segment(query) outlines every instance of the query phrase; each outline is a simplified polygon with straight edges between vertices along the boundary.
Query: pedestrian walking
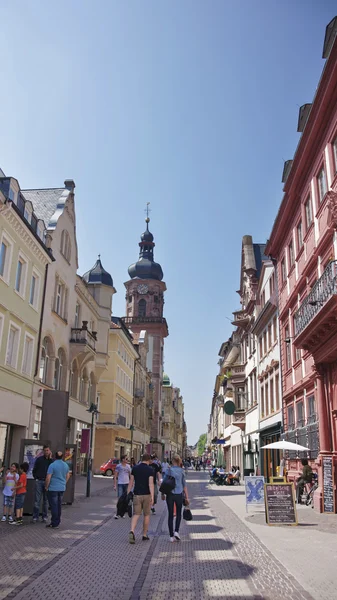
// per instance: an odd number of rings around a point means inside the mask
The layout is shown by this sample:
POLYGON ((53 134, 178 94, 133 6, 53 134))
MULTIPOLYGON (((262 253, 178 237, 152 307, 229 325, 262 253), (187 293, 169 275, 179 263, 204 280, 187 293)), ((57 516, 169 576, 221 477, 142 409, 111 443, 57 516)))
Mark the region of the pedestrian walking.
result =
POLYGON ((19 479, 19 467, 18 463, 12 463, 9 470, 6 471, 4 476, 3 483, 3 516, 1 520, 2 522, 6 522, 8 517, 9 524, 13 522, 13 513, 15 497, 15 493, 16 485, 19 479))
POLYGON ((148 531, 151 509, 154 504, 154 469, 150 465, 151 456, 145 452, 142 457, 141 463, 135 466, 132 470, 127 492, 129 494, 134 487, 133 507, 134 513, 131 522, 131 529, 129 535, 129 544, 135 544, 135 529, 140 516, 143 512, 143 533, 142 540, 145 541, 149 540, 148 531))
POLYGON ((162 476, 163 477, 164 477, 169 467, 169 464, 167 458, 164 458, 164 459, 161 466, 162 476))
MULTIPOLYGON (((125 493, 127 493, 127 490, 130 479, 131 471, 130 465, 127 462, 127 455, 123 455, 121 458, 121 462, 116 466, 114 477, 114 488, 117 492, 118 499, 125 493)), ((120 518, 116 511, 115 519, 120 518)))
POLYGON ((159 462, 156 454, 152 454, 151 457, 150 465, 153 470, 154 486, 154 501, 152 507, 151 505, 151 510, 152 514, 155 514, 155 505, 157 504, 158 490, 158 486, 160 486, 160 482, 161 466, 160 462, 159 462))
POLYGON ((61 511, 63 494, 66 488, 66 485, 70 477, 70 473, 68 465, 63 460, 63 453, 59 450, 55 455, 55 460, 49 466, 45 482, 45 486, 51 510, 51 523, 45 526, 48 528, 58 528, 61 521, 61 511))
POLYGON ((19 478, 15 490, 15 520, 10 523, 16 525, 23 525, 23 508, 26 494, 27 490, 27 473, 29 469, 29 462, 25 462, 20 465, 19 472, 19 478))
POLYGON ((48 514, 48 510, 47 495, 45 485, 48 468, 53 462, 50 446, 46 445, 43 448, 43 454, 35 460, 35 461, 32 473, 35 480, 35 494, 32 523, 38 522, 40 513, 41 502, 42 500, 42 522, 46 523, 48 514))
MULTIPOLYGON (((168 475, 172 475, 175 479, 175 487, 171 492, 166 495, 166 499, 168 510, 168 525, 170 538, 170 542, 180 541, 179 529, 181 522, 182 510, 184 499, 185 501, 185 505, 189 505, 188 491, 187 489, 184 472, 180 465, 181 460, 179 455, 175 455, 173 458, 173 466, 168 470, 168 475), (175 528, 174 526, 174 507, 176 507, 176 515, 175 528)), ((165 495, 162 495, 162 499, 165 500, 165 495)))

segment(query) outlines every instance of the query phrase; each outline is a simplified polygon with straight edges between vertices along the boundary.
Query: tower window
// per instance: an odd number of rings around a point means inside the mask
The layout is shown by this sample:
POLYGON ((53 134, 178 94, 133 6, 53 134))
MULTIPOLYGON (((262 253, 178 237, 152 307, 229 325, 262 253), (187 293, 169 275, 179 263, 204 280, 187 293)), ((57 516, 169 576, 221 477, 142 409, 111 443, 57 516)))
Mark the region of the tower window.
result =
POLYGON ((132 297, 133 296, 129 295, 128 300, 129 303, 133 302, 132 301, 132 297))
POLYGON ((157 303, 159 302, 159 298, 156 294, 154 297, 154 302, 157 303))
POLYGON ((145 299, 141 299, 138 303, 138 316, 143 317, 147 316, 146 315, 146 303, 145 299))

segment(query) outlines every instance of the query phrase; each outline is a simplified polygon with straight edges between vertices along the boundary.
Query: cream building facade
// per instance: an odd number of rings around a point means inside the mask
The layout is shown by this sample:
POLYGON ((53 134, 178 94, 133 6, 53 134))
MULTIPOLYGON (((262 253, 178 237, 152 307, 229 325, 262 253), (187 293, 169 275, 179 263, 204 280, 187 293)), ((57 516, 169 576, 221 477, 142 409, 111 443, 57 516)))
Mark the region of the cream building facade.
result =
MULTIPOLYGON (((26 190, 22 193, 32 204, 37 215, 46 221, 46 244, 52 250, 54 261, 48 270, 42 320, 41 342, 39 348, 39 362, 33 388, 28 437, 39 439, 44 390, 64 391, 69 393, 69 402, 66 437, 66 443, 79 445, 82 429, 90 426, 91 416, 88 410, 91 403, 97 403, 97 386, 100 378, 107 365, 108 355, 108 341, 111 313, 112 296, 115 291, 111 276, 105 271, 99 258, 93 268, 82 277, 77 275, 78 263, 76 228, 74 181, 66 180, 64 188, 56 188, 44 190, 26 190)), ((77 471, 83 467, 78 459, 77 471)))
POLYGON ((47 270, 52 264, 52 255, 45 243, 45 225, 42 219, 38 218, 31 203, 24 198, 17 180, 10 177, 6 178, 0 170, 0 391, 0 459, 6 463, 19 460, 19 455, 21 439, 28 437, 34 376, 36 372, 45 281, 47 270))

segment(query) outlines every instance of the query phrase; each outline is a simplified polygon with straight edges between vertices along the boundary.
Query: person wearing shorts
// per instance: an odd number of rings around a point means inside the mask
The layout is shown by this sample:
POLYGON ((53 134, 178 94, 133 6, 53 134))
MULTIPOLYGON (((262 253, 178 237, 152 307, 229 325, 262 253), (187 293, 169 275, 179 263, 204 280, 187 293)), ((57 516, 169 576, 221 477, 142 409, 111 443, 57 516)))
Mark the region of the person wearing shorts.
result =
POLYGON ((6 473, 4 477, 3 498, 3 516, 1 521, 6 523, 7 517, 10 524, 13 520, 12 515, 13 511, 15 496, 16 485, 19 478, 18 471, 19 467, 18 463, 12 463, 9 470, 6 473))
POLYGON ((147 534, 149 525, 151 511, 151 507, 154 503, 154 483, 153 479, 154 471, 149 465, 151 459, 149 454, 143 454, 141 463, 135 466, 132 470, 127 492, 130 493, 134 487, 133 508, 133 514, 131 522, 131 529, 129 535, 129 543, 134 544, 135 542, 135 536, 134 532, 140 516, 143 514, 143 533, 142 540, 145 541, 150 540, 147 534))
POLYGON ((23 525, 23 510, 25 498, 27 490, 27 473, 29 469, 29 462, 25 462, 20 465, 19 474, 19 479, 16 485, 15 506, 15 513, 16 519, 10 523, 13 525, 23 525))

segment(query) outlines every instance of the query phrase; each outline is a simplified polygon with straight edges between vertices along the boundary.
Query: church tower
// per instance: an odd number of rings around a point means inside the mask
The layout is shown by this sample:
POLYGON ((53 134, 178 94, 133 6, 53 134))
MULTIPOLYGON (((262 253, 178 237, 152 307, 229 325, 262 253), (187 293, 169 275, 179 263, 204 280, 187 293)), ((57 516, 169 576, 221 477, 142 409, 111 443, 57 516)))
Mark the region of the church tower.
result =
POLYGON ((161 392, 163 373, 164 340, 168 335, 168 329, 166 320, 163 316, 164 300, 164 294, 167 285, 163 282, 163 272, 161 266, 154 261, 154 238, 149 229, 150 218, 146 217, 146 231, 141 235, 139 260, 128 268, 130 280, 125 283, 126 291, 126 315, 124 321, 128 328, 135 334, 145 329, 148 334, 149 348, 147 360, 147 369, 152 372, 152 378, 154 386, 153 399, 151 437, 152 451, 157 453, 161 459, 162 453, 162 416, 162 407, 161 392))

